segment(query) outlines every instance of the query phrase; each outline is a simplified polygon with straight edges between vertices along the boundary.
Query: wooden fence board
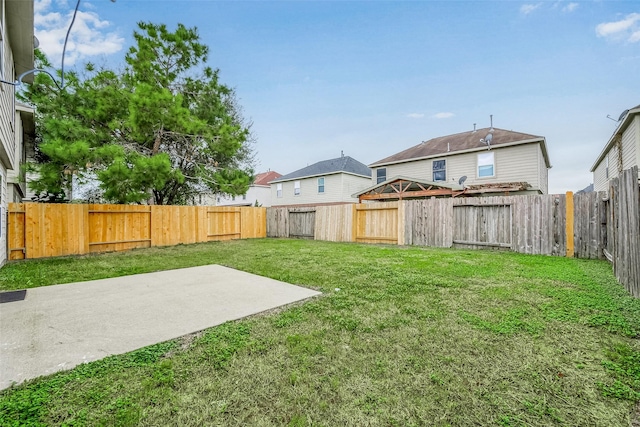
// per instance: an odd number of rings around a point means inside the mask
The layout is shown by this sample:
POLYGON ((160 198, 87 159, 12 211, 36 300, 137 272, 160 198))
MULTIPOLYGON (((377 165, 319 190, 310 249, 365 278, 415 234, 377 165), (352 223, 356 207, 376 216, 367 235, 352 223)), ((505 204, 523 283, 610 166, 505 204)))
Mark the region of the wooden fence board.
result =
POLYGON ((289 214, 289 237, 305 239, 314 239, 315 220, 316 212, 315 208, 291 208, 288 210, 289 214))
POLYGON ((241 215, 241 239, 256 238, 262 238, 266 237, 266 208, 260 207, 240 207, 241 215))
POLYGON ((346 242, 353 241, 352 238, 353 217, 352 213, 354 204, 344 204, 343 205, 323 206, 318 206, 316 209, 314 230, 315 230, 314 240, 320 240, 340 242, 346 242))
POLYGON ((280 208, 269 207, 271 208, 267 208, 267 237, 280 238, 284 238, 289 237, 289 226, 288 221, 289 219, 288 208, 284 207, 280 208))
POLYGON ((356 241, 364 243, 379 243, 398 244, 399 241, 404 241, 404 237, 399 238, 399 231, 405 231, 399 229, 398 212, 398 204, 402 202, 384 202, 382 203, 369 203, 356 206, 356 241))
POLYGON ((24 203, 10 203, 7 216, 7 230, 8 260, 17 260, 25 258, 26 245, 25 240, 25 210, 24 203))

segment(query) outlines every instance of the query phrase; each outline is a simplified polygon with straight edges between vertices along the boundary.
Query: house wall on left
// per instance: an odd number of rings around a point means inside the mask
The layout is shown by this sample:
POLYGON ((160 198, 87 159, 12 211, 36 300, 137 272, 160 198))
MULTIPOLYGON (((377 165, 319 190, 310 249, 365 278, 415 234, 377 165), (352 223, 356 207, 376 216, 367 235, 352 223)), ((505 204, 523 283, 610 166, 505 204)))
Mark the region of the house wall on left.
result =
MULTIPOLYGON (((34 68, 34 34, 33 30, 34 16, 34 9, 33 0, 0 0, 0 79, 13 83, 18 75, 34 68)), ((7 215, 9 199, 14 193, 9 194, 9 172, 19 171, 21 156, 16 155, 16 133, 19 126, 16 121, 15 85, 0 82, 0 252, 0 266, 6 262, 7 256, 7 215)), ((33 75, 29 75, 24 80, 31 81, 33 75)))

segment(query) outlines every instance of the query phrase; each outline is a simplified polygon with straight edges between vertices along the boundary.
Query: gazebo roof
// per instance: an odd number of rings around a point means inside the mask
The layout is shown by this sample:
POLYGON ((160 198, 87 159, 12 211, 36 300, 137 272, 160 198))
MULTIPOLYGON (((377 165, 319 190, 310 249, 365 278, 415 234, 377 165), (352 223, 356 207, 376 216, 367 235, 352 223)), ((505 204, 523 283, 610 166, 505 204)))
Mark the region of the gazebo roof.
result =
POLYGON ((401 176, 395 176, 385 181, 365 189, 353 195, 353 197, 358 197, 360 201, 367 200, 395 200, 415 198, 422 198, 434 196, 448 196, 453 197, 465 193, 463 186, 442 181, 438 182, 423 180, 401 176))

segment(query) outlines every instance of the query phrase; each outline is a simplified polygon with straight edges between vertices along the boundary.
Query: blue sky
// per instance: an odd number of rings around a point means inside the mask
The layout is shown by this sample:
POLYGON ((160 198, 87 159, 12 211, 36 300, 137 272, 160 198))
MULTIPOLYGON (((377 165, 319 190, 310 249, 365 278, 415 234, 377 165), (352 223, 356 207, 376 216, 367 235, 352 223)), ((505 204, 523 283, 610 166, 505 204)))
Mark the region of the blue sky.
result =
MULTIPOLYGON (((274 170, 286 174, 314 162, 340 156, 341 151, 367 164, 435 137, 489 126, 489 114, 494 115, 494 126, 546 137, 551 163, 549 190, 554 193, 579 190, 593 181, 589 169, 616 127, 615 120, 623 110, 640 104, 640 2, 607 1, 549 1, 529 2, 507 1, 278 1, 239 1, 83 0, 65 61, 75 67, 88 61, 120 68, 138 20, 162 23, 173 29, 177 23, 198 27, 202 41, 210 47, 209 65, 220 69, 222 82, 235 88, 245 116, 253 122, 259 171, 274 170)), ((76 0, 36 0, 36 34, 53 61, 59 61, 62 41, 76 0)))

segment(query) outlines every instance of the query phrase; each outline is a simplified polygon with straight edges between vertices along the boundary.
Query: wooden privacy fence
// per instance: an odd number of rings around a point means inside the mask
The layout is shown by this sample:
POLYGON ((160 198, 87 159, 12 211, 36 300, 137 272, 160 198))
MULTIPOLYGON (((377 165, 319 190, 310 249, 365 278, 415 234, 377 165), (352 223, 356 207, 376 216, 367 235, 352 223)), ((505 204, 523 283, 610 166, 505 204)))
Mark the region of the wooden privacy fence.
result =
POLYGON ((545 195, 541 196, 518 196, 471 198, 448 198, 330 206, 319 206, 315 208, 305 208, 306 223, 297 219, 301 208, 267 208, 267 236, 272 237, 304 237, 319 240, 466 248, 504 248, 523 253, 534 254, 565 255, 567 250, 565 215, 566 195, 545 195), (311 218, 315 219, 314 224, 310 225, 311 218))
POLYGON ((9 259, 36 258, 110 251, 116 251, 155 246, 166 246, 210 241, 266 237, 266 209, 249 207, 167 206, 98 205, 21 203, 9 205, 8 226, 8 239, 9 259))
POLYGON ((304 208, 304 221, 299 208, 267 208, 267 236, 272 237, 300 237, 331 241, 381 243, 442 247, 506 249, 525 254, 538 254, 607 260, 612 261, 615 275, 631 294, 640 298, 640 188, 638 184, 638 170, 635 166, 611 181, 609 191, 559 195, 502 196, 471 198, 445 198, 304 208))

